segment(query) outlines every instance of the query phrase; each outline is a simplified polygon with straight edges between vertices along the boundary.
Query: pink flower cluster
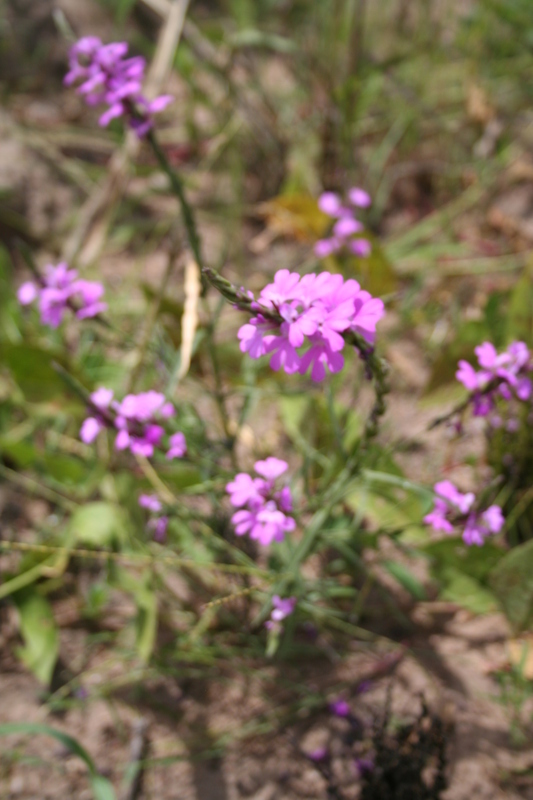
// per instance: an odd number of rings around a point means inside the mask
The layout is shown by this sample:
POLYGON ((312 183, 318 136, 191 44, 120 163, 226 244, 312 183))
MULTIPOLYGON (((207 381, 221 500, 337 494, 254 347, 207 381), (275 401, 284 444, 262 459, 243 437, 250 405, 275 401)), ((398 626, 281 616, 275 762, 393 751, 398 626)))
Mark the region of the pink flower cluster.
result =
POLYGON ((357 236, 363 231, 363 225, 355 216, 356 208, 367 208, 371 203, 371 199, 368 193, 359 188, 355 187, 347 191, 347 201, 343 202, 338 194, 331 192, 324 192, 319 199, 318 204, 321 211, 336 220, 329 238, 319 240, 315 245, 315 253, 318 258, 324 258, 343 249, 359 257, 367 257, 371 251, 371 243, 366 239, 357 236))
POLYGON ((160 499, 154 494, 150 495, 146 494, 141 494, 138 501, 140 506, 148 510, 154 515, 148 522, 148 528, 153 534, 154 540, 160 543, 165 541, 168 524, 168 516, 161 514, 163 508, 160 499))
POLYGON ((282 598, 278 595, 274 595, 272 598, 272 609, 270 619, 265 622, 265 627, 270 630, 275 630, 280 631, 282 627, 281 623, 285 618, 293 613, 297 602, 297 597, 282 598))
MULTIPOLYGON (((149 457, 153 456, 156 447, 160 447, 166 430, 159 422, 167 420, 175 414, 174 406, 166 400, 163 394, 153 391, 126 395, 121 402, 113 401, 113 391, 102 386, 90 396, 93 414, 83 421, 79 437, 87 444, 92 442, 105 427, 116 429, 115 447, 118 451, 128 449, 134 454, 149 457)), ((186 442, 183 433, 179 432, 170 436, 166 457, 170 459, 182 457, 186 452, 186 442)))
POLYGON ((252 478, 248 473, 239 473, 226 487, 232 505, 240 510, 233 514, 231 520, 235 527, 235 533, 240 536, 247 534, 264 546, 268 546, 274 541, 282 541, 287 533, 293 531, 296 526, 295 519, 288 514, 292 511, 292 497, 289 487, 283 487, 280 491, 275 491, 275 482, 289 467, 285 461, 270 456, 265 460, 255 462, 254 469, 261 478, 252 478))
POLYGON ((362 289, 357 281, 350 279, 345 281, 341 275, 324 272, 317 274, 312 273, 302 276, 282 268, 275 274, 274 281, 263 289, 253 306, 258 314, 239 329, 240 349, 255 359, 271 353, 270 366, 275 370, 282 368, 289 374, 298 372, 303 375, 310 368, 313 381, 322 381, 326 374, 326 367, 333 373, 339 372, 344 366, 343 350, 345 343, 342 333, 353 331, 361 335, 371 344, 375 342, 376 324, 384 314, 384 303, 362 289), (261 312, 274 312, 282 318, 281 324, 272 320, 269 315, 261 312))
POLYGON ((106 127, 113 118, 123 116, 139 138, 144 137, 153 126, 153 115, 163 110, 173 99, 171 95, 162 95, 149 102, 142 93, 142 83, 144 79, 145 59, 140 56, 125 58, 128 50, 128 43, 120 42, 104 45, 98 37, 89 36, 82 38, 72 46, 69 56, 69 70, 63 82, 68 85, 81 81, 77 91, 84 96, 87 104, 92 106, 104 103, 109 106, 99 119, 100 126, 106 127))
POLYGON ((442 531, 449 534, 453 533, 455 526, 463 527, 462 538, 467 545, 483 545, 487 536, 498 533, 504 525, 504 519, 501 507, 497 505, 491 505, 483 511, 474 510, 475 496, 472 492, 464 494, 459 491, 452 482, 445 480, 435 484, 434 489, 436 495, 433 511, 424 517, 424 522, 437 531, 442 531))
POLYGON ((486 416, 494 410, 496 398, 500 397, 508 401, 515 397, 522 401, 529 400, 532 395, 533 385, 529 375, 533 369, 533 363, 529 349, 524 342, 513 342, 506 350, 499 354, 490 342, 485 342, 474 349, 481 369, 477 372, 472 365, 463 360, 459 361, 459 368, 455 376, 472 394, 473 412, 475 416, 486 416))
POLYGON ((72 308, 78 319, 82 319, 96 316, 107 309, 107 304, 101 301, 105 289, 101 283, 79 279, 77 271, 69 269, 67 263, 61 262, 57 266, 49 265, 45 267, 45 271, 41 286, 31 281, 22 284, 16 294, 21 305, 28 305, 38 299, 41 322, 54 328, 58 327, 62 321, 66 308, 72 308))

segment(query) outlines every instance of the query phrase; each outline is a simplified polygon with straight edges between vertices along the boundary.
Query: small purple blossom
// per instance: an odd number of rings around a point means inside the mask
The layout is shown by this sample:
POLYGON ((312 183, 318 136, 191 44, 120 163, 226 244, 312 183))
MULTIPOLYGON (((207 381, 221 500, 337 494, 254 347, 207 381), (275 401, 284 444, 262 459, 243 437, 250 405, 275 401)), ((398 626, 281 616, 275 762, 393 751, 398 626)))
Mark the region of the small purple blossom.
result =
POLYGON ((91 106, 106 104, 108 109, 100 116, 99 124, 105 128, 114 118, 123 117, 139 138, 143 138, 153 126, 153 115, 163 110, 174 99, 169 95, 161 95, 150 102, 142 93, 142 83, 144 79, 145 61, 143 57, 133 57, 127 58, 128 44, 123 42, 105 45, 96 37, 84 37, 71 47, 69 58, 69 70, 64 79, 65 86, 79 83, 77 91, 84 97, 87 104, 91 106))
MULTIPOLYGON (((83 422, 80 432, 81 439, 86 443, 91 443, 105 427, 116 430, 115 447, 118 451, 129 449, 133 454, 149 458, 153 456, 156 448, 162 448, 166 431, 162 424, 175 414, 174 406, 166 400, 164 394, 152 390, 136 394, 128 394, 120 402, 113 400, 113 391, 104 387, 100 387, 90 395, 91 415, 83 422)), ((187 449, 184 433, 176 432, 169 437, 167 459, 179 458, 184 455, 187 449)))
POLYGON ((78 319, 94 317, 108 309, 102 298, 105 290, 101 283, 79 279, 77 271, 69 269, 67 263, 61 262, 57 266, 49 265, 45 268, 44 275, 38 284, 31 282, 26 282, 22 284, 17 293, 18 300, 23 305, 28 305, 37 300, 42 323, 56 329, 62 322, 67 309, 73 310, 78 319))
POLYGON ((330 759, 330 750, 326 747, 319 747, 312 751, 307 754, 307 756, 311 761, 316 762, 322 762, 326 761, 330 759))
POLYGON ((343 699, 339 698, 339 699, 333 701, 328 704, 329 711, 335 716, 343 718, 347 718, 351 716, 351 710, 349 704, 343 699))
POLYGON ((296 526, 295 520, 290 514, 292 507, 292 498, 288 486, 276 491, 274 482, 289 468, 287 463, 274 457, 270 457, 265 460, 256 462, 254 469, 261 477, 255 478, 246 473, 239 473, 226 487, 232 505, 240 510, 236 511, 231 518, 238 536, 248 534, 250 538, 258 540, 261 545, 268 546, 274 541, 282 541, 287 533, 293 531, 296 526))
POLYGON ((315 255, 319 258, 325 258, 337 252, 344 250, 358 257, 368 257, 371 251, 371 244, 367 239, 356 238, 363 229, 363 225, 355 216, 356 210, 360 208, 367 208, 371 203, 370 195, 362 189, 355 187, 348 191, 345 205, 340 196, 332 192, 325 192, 319 197, 318 204, 321 211, 336 220, 331 235, 327 238, 317 241, 315 245, 315 255))
POLYGON ((278 595, 273 595, 272 601, 273 609, 271 613, 271 619, 276 622, 281 621, 293 613, 297 601, 296 597, 291 597, 283 599, 278 595))
POLYGON ((533 361, 527 345, 523 342, 513 342, 505 351, 498 353, 492 343, 486 341, 474 349, 481 369, 477 370, 468 362, 464 360, 459 361, 456 377, 471 394, 472 407, 474 416, 487 416, 493 412, 498 398, 509 401, 515 398, 523 402, 529 400, 533 393, 533 384, 530 375, 533 370, 533 361))
POLYGON ((154 515, 148 522, 148 528, 153 534, 154 540, 160 543, 164 542, 168 525, 168 517, 165 515, 161 515, 162 505, 157 495, 153 495, 141 494, 138 501, 140 506, 148 510, 154 515))
POLYGON ((354 761, 355 766, 360 778, 364 778, 371 774, 374 771, 375 767, 374 761, 370 758, 356 758, 354 761))
POLYGON ((187 450, 186 441, 184 434, 179 432, 170 437, 169 444, 170 442, 170 447, 167 453, 166 458, 170 460, 176 458, 180 458, 184 456, 187 450))
POLYGON ((281 624, 284 619, 293 613, 297 602, 297 597, 282 598, 278 595, 274 595, 272 598, 272 604, 273 608, 269 619, 265 623, 265 627, 270 630, 274 630, 281 631, 283 627, 281 624))
POLYGON ((279 270, 274 277, 274 281, 263 289, 254 305, 259 313, 239 329, 240 349, 255 359, 270 354, 270 367, 275 370, 283 369, 287 374, 305 373, 310 369, 312 379, 317 382, 324 379, 328 371, 332 373, 340 372, 344 365, 344 357, 340 354, 345 345, 344 333, 352 331, 364 337, 369 344, 375 343, 376 325, 384 314, 384 303, 362 289, 357 281, 350 279, 345 281, 341 275, 325 272, 300 276, 287 270, 279 270), (267 317, 274 312, 282 318, 279 323, 267 317))
POLYGON ((452 482, 446 480, 435 484, 434 489, 436 495, 433 510, 424 517, 424 522, 429 525, 435 530, 451 534, 456 527, 463 528, 462 538, 466 545, 483 545, 486 537, 498 533, 502 528, 505 522, 501 507, 493 504, 483 511, 474 509, 475 496, 472 492, 464 494, 459 491, 452 482))

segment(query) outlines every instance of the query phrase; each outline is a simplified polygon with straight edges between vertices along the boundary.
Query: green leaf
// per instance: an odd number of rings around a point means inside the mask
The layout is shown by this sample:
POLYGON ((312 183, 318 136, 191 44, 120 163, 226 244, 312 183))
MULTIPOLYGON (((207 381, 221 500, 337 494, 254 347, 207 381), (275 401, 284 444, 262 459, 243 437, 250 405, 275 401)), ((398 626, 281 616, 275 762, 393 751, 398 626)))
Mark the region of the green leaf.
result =
POLYGON ((440 596, 443 600, 456 603, 476 614, 485 614, 493 612, 497 610, 496 599, 492 593, 482 586, 479 582, 457 569, 450 567, 443 570, 443 578, 446 582, 446 587, 442 592, 440 596))
POLYGON ((53 367, 51 362, 61 360, 60 354, 33 345, 16 343, 0 343, 0 359, 9 369, 15 381, 28 401, 33 402, 43 402, 65 394, 65 385, 53 367))
POLYGON ((108 546, 125 538, 127 521, 125 513, 118 505, 110 502, 99 501, 87 504, 77 509, 73 514, 69 523, 69 530, 76 542, 97 547, 108 546))
POLYGON ((49 686, 57 659, 59 648, 59 638, 51 606, 45 598, 32 589, 14 593, 13 598, 19 614, 21 634, 24 640, 24 646, 18 650, 18 654, 25 665, 34 673, 38 680, 49 686))
POLYGON ((248 28, 237 32, 229 37, 229 43, 233 48, 254 47, 263 47, 279 53, 293 53, 296 49, 296 45, 292 39, 255 29, 248 28))
POLYGON ((427 599, 427 595, 423 586, 420 582, 407 567, 400 563, 393 561, 384 561, 383 565, 392 577, 395 578, 400 585, 409 592, 414 599, 422 601, 427 599))
POLYGON ((137 606, 137 615, 135 627, 136 631, 136 645, 140 658, 145 662, 149 661, 154 648, 157 630, 157 599, 151 584, 151 573, 147 570, 141 579, 137 576, 121 568, 117 574, 117 585, 122 589, 132 595, 137 606))
POLYGON ((533 621, 533 540, 512 549, 498 563, 491 572, 489 582, 505 613, 510 622, 516 630, 523 630, 529 627, 533 621))
POLYGON ((98 772, 92 758, 76 739, 58 730, 43 724, 29 723, 11 723, 0 725, 0 736, 11 735, 23 733, 30 736, 43 735, 53 737, 65 747, 84 761, 89 771, 89 776, 95 800, 116 800, 116 796, 111 783, 98 772))

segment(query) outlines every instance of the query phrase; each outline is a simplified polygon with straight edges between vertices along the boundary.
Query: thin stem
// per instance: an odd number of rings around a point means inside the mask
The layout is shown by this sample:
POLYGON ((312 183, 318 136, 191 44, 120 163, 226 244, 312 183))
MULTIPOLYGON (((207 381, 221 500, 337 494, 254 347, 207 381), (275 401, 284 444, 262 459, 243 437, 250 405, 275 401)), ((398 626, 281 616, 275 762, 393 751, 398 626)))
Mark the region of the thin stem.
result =
POLYGON ((201 272, 203 306, 209 313, 209 321, 207 327, 207 348, 212 367, 215 384, 214 394, 226 438, 230 445, 232 459, 235 466, 235 458, 233 449, 234 439, 231 433, 230 419, 226 407, 221 375, 214 340, 215 321, 209 311, 205 298, 208 285, 206 278, 209 271, 204 262, 201 251, 201 245, 193 210, 186 197, 182 181, 178 174, 171 166, 152 129, 147 136, 147 140, 151 146, 161 168, 169 179, 172 190, 180 204, 183 220, 191 250, 201 272))
POLYGON ((193 211, 186 197, 184 188, 181 179, 177 173, 171 166, 152 129, 147 135, 147 139, 161 168, 169 179, 173 193, 175 194, 180 204, 183 220, 185 226, 190 247, 198 265, 203 272, 205 266, 202 257, 200 240, 193 211))

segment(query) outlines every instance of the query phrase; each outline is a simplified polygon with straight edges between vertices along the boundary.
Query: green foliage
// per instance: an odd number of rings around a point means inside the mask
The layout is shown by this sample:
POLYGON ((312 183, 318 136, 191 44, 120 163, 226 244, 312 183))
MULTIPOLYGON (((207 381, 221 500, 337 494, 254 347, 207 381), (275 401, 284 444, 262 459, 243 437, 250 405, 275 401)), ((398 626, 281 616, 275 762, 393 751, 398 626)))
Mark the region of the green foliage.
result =
POLYGON ((60 744, 82 760, 87 765, 94 800, 116 800, 116 796, 111 783, 98 772, 94 763, 87 751, 82 747, 76 739, 62 732, 47 725, 32 723, 11 723, 0 725, 0 736, 8 736, 16 734, 26 734, 30 736, 42 735, 49 736, 57 740, 60 744))
POLYGON ((100 501, 86 504, 77 509, 70 518, 69 529, 72 540, 78 544, 97 547, 109 547, 123 542, 127 536, 127 518, 123 508, 113 503, 100 501))
POLYGON ((40 682, 46 685, 50 684, 59 649, 59 637, 51 606, 47 599, 34 589, 26 589, 15 592, 12 596, 19 615, 20 629, 25 645, 18 650, 19 656, 27 668, 33 672, 40 682))
POLYGON ((490 582, 493 590, 513 627, 517 630, 526 630, 533 621, 533 540, 512 549, 502 558, 492 572, 490 582))

